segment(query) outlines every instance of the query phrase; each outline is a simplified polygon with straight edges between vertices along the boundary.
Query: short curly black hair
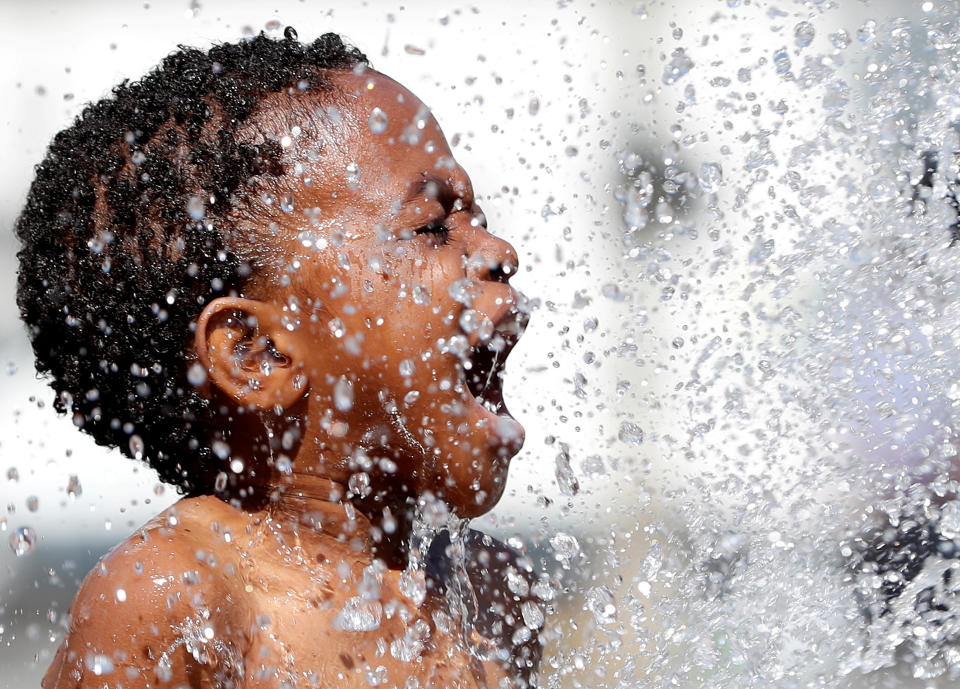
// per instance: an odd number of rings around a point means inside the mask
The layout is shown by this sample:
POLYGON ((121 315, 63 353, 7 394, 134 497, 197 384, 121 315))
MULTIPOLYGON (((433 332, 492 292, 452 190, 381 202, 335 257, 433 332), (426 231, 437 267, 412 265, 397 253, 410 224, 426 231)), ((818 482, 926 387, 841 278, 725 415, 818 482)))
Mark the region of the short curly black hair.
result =
POLYGON ((252 269, 231 243, 231 213, 251 200, 250 181, 282 176, 281 145, 270 136, 250 136, 261 102, 272 93, 312 91, 327 97, 334 91, 329 71, 362 67, 367 57, 331 32, 305 46, 289 27, 281 40, 262 35, 237 43, 216 45, 206 52, 182 46, 143 79, 115 87, 111 96, 87 106, 72 126, 56 135, 41 163, 15 227, 20 241, 17 303, 29 331, 39 373, 48 374, 56 396, 54 405, 102 445, 119 447, 126 455, 149 462, 164 480, 188 494, 209 492, 220 463, 213 460, 207 428, 215 409, 195 384, 203 377, 187 344, 203 305, 220 295, 241 291, 252 269))

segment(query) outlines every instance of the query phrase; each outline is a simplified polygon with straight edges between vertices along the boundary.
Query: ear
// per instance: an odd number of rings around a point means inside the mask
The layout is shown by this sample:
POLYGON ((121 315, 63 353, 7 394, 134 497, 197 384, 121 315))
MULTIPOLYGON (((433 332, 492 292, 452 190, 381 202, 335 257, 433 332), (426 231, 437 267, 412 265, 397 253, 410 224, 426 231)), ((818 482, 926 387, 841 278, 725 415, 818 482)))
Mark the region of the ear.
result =
POLYGON ((270 303, 236 297, 220 297, 208 303, 198 318, 194 344, 201 365, 205 368, 210 382, 233 400, 248 408, 259 410, 287 409, 298 401, 308 390, 306 373, 293 336, 282 324, 280 309, 270 303))

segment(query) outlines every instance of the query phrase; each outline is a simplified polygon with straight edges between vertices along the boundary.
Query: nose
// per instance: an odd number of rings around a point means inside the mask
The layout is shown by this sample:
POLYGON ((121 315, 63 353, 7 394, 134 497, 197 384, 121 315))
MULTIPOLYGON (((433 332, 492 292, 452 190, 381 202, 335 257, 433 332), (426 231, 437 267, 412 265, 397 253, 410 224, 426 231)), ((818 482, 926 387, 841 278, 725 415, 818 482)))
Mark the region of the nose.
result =
POLYGON ((485 229, 481 229, 479 233, 480 239, 473 247, 466 259, 467 276, 474 280, 486 280, 506 283, 519 270, 519 261, 516 249, 508 242, 490 233, 485 229))

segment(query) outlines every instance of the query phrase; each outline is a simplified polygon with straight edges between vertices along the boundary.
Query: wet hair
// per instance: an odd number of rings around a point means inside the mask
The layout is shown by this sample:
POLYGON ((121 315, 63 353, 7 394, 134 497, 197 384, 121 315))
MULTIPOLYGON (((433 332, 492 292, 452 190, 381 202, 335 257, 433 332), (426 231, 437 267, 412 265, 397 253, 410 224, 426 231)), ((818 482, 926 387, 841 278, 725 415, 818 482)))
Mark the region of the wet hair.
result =
POLYGON ((283 175, 280 143, 256 130, 259 106, 270 93, 312 91, 325 98, 336 92, 328 72, 365 65, 367 57, 331 32, 302 45, 289 27, 282 40, 261 35, 238 43, 216 45, 206 52, 182 46, 140 81, 120 83, 109 97, 87 106, 70 127, 56 135, 37 171, 15 228, 21 243, 17 301, 31 340, 39 373, 48 375, 56 395, 54 406, 102 445, 119 447, 128 456, 147 461, 164 479, 189 494, 208 492, 222 461, 214 459, 208 429, 216 406, 197 388, 205 376, 188 345, 203 306, 216 297, 241 291, 252 269, 230 241, 233 213, 251 201, 253 182, 283 175))

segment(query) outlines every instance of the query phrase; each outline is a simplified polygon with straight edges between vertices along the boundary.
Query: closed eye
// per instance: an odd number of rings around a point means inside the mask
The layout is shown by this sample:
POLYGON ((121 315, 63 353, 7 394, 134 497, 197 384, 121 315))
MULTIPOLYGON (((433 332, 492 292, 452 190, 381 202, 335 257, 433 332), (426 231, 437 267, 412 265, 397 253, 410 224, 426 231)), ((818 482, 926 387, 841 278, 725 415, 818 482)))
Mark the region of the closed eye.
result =
POLYGON ((450 229, 441 223, 433 223, 416 230, 417 235, 426 234, 433 235, 438 243, 441 245, 446 245, 449 241, 450 229))

